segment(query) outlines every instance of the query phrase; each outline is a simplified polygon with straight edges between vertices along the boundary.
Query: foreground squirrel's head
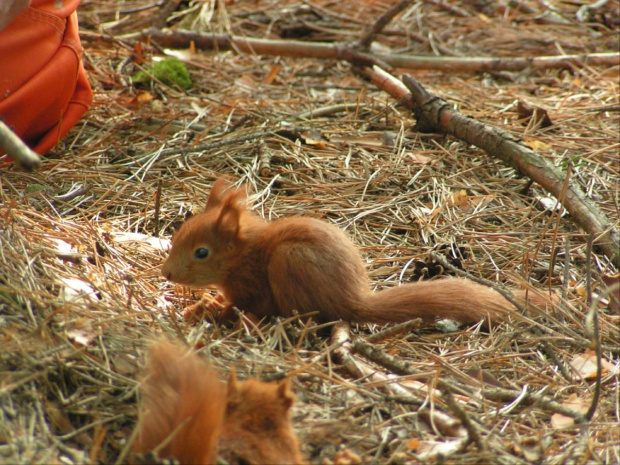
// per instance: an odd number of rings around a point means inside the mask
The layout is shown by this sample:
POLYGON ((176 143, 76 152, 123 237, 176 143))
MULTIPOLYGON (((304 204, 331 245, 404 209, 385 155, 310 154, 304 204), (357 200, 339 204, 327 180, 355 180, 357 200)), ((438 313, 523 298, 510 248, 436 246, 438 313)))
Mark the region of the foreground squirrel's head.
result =
POLYGON ((204 212, 194 215, 185 222, 173 236, 170 253, 161 270, 162 275, 170 281, 192 287, 202 287, 219 284, 226 274, 227 270, 239 255, 239 249, 243 243, 240 221, 242 215, 246 210, 241 203, 245 196, 245 191, 241 189, 232 189, 226 181, 220 179, 215 182, 208 199, 204 212))

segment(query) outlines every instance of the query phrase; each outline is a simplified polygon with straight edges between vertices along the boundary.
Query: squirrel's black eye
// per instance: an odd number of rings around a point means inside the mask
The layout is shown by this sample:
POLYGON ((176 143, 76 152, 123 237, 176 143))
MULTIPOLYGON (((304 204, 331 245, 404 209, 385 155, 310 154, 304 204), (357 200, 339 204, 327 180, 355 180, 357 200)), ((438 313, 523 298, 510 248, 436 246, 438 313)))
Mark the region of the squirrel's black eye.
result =
POLYGON ((209 255, 209 251, 207 248, 201 247, 197 249, 196 249, 194 253, 194 256, 199 259, 204 259, 208 257, 209 255))

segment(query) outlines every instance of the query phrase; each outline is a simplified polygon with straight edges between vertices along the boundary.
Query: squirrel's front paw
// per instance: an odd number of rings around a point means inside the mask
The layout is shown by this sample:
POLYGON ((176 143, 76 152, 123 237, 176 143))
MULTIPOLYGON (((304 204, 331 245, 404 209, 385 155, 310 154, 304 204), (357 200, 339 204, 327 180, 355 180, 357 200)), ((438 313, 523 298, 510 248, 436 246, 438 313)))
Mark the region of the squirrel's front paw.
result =
POLYGON ((221 294, 214 297, 212 295, 205 293, 198 302, 185 308, 183 314, 185 321, 192 323, 197 323, 208 317, 220 320, 224 316, 225 316, 229 308, 221 294))

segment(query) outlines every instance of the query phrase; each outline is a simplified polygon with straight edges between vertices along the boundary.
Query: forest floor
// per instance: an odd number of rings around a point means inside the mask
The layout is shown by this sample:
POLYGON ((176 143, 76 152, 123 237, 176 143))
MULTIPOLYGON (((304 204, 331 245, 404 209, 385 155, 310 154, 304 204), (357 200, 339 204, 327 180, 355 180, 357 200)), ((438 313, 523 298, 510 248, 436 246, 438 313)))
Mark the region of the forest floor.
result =
MULTIPOLYGON (((617 283, 618 268, 598 250, 588 251, 587 236, 541 187, 475 147, 447 135, 418 133, 412 112, 360 76, 345 60, 182 49, 174 54, 185 63, 193 84, 186 90, 160 82, 132 83, 132 76, 166 54, 163 49, 134 33, 162 23, 160 7, 144 8, 153 2, 83 1, 79 13, 85 67, 94 90, 94 105, 35 173, 4 165, 0 178, 0 463, 117 463, 127 461, 137 415, 139 374, 149 342, 162 336, 197 348, 225 377, 233 367, 240 378, 277 379, 289 374, 297 398, 291 418, 310 463, 620 463, 620 311, 602 282, 617 283), (337 358, 328 328, 293 320, 272 319, 256 329, 248 323, 228 327, 206 321, 196 326, 183 321, 182 310, 201 295, 168 283, 158 274, 172 233, 190 213, 202 210, 214 180, 220 176, 246 185, 257 213, 270 219, 300 215, 322 218, 346 230, 361 251, 375 289, 445 273, 430 256, 435 250, 472 275, 502 285, 554 291, 561 299, 549 313, 532 310, 488 331, 479 325, 451 331, 413 330, 371 344, 381 355, 390 355, 393 365, 349 351, 348 355, 366 374, 358 378, 337 358), (592 307, 598 310, 599 335, 585 317, 592 307), (596 382, 596 346, 601 347, 600 381, 596 382)), ((464 69, 394 69, 392 75, 409 74, 467 116, 509 131, 570 176, 617 229, 620 225, 620 66, 571 63, 565 66, 480 72, 464 69), (529 116, 523 106, 547 112, 550 125, 529 116)), ((587 11, 582 1, 549 2, 492 2, 464 0, 411 2, 375 39, 371 51, 435 57, 539 57, 619 51, 620 20, 617 0, 587 11)), ((269 0, 252 2, 195 2, 168 21, 169 27, 258 38, 353 44, 394 1, 269 0)), ((352 341, 363 341, 384 328, 360 323, 349 330, 352 341)))

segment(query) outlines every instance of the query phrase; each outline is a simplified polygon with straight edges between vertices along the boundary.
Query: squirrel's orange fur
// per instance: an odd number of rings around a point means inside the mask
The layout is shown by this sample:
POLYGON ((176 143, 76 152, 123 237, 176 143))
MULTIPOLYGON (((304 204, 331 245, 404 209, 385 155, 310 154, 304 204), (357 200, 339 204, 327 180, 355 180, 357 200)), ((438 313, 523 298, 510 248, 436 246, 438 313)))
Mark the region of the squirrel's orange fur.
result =
MULTIPOLYGON (((483 320, 499 321, 505 319, 507 310, 515 308, 495 290, 465 279, 455 278, 411 283, 375 292, 371 292, 363 262, 357 250, 345 233, 329 223, 315 219, 299 217, 266 222, 242 205, 244 190, 230 188, 224 180, 218 180, 213 186, 204 212, 189 218, 174 235, 169 256, 162 268, 162 275, 171 281, 193 287, 217 287, 223 295, 226 309, 233 306, 261 317, 273 315, 290 316, 295 309, 301 314, 316 311, 322 321, 342 320, 374 323, 401 322, 420 317, 427 324, 447 317, 463 324, 471 324, 483 320)), ((548 303, 546 297, 530 292, 527 298, 535 305, 548 303)), ((523 300, 526 292, 513 291, 516 298, 523 300)))
POLYGON ((141 409, 141 420, 134 450, 139 453, 156 450, 160 458, 173 458, 182 464, 195 464, 216 463, 218 455, 231 464, 303 464, 298 441, 292 429, 289 413, 295 397, 288 388, 288 380, 275 383, 266 383, 255 380, 238 381, 233 371, 227 386, 219 380, 215 372, 196 355, 166 341, 161 341, 151 346, 147 368, 142 384, 143 399, 141 409))

